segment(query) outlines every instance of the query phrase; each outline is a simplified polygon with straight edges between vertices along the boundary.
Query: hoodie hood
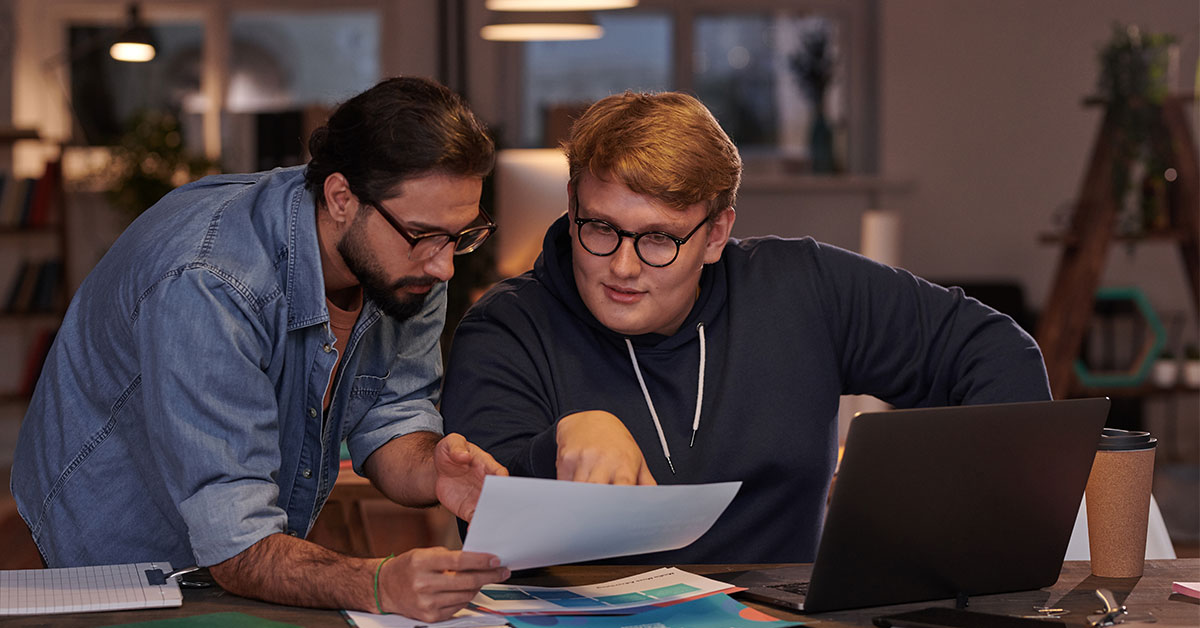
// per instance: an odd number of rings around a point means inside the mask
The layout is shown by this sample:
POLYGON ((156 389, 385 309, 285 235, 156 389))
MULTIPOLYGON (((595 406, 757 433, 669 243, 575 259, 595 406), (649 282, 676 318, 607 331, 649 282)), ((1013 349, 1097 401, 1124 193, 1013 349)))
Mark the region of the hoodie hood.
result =
MULTIPOLYGON (((588 326, 618 345, 623 345, 626 337, 607 328, 594 317, 580 296, 574 279, 571 238, 567 214, 563 213, 548 229, 543 242, 543 250, 535 262, 532 273, 557 300, 588 326)), ((650 349, 671 350, 694 340, 697 335, 697 324, 711 325, 721 313, 727 297, 725 255, 717 263, 705 265, 699 282, 700 294, 679 330, 670 336, 652 333, 628 337, 635 347, 650 349)), ((736 240, 731 239, 727 247, 736 244, 736 240)))

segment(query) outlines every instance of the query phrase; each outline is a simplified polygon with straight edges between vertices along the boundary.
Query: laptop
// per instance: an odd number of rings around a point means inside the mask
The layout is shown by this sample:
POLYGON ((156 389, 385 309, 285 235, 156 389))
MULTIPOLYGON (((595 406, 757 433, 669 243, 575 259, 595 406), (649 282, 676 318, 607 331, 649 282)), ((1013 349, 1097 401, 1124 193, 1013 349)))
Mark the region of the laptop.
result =
POLYGON ((746 571, 711 576, 747 589, 742 596, 809 613, 1044 588, 1056 583, 1110 404, 1107 398, 1084 399, 902 410, 858 414, 851 423, 814 563, 808 566, 746 571), (807 583, 798 579, 811 573, 807 583))

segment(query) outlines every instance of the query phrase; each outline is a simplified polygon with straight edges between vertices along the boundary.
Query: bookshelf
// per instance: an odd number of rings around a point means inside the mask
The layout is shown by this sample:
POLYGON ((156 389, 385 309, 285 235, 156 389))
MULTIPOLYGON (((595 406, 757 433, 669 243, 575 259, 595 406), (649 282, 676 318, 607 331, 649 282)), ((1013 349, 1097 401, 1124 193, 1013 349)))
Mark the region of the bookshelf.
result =
POLYGON ((46 159, 41 173, 31 177, 16 174, 12 165, 13 146, 18 142, 38 142, 49 145, 34 129, 0 128, 0 223, 0 349, 12 357, 0 371, 0 404, 23 404, 30 396, 43 360, 60 322, 68 300, 67 263, 70 250, 67 241, 64 195, 60 155, 46 159))

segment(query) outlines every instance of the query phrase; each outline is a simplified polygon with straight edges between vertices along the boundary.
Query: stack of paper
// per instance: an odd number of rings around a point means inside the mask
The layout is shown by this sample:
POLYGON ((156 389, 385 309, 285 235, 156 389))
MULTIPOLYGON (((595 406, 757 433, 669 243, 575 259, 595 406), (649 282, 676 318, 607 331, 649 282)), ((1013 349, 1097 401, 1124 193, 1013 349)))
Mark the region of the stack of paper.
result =
POLYGON ((518 628, 540 628, 548 626, 573 626, 583 628, 627 628, 633 626, 651 626, 659 628, 780 628, 804 624, 780 620, 741 604, 724 593, 743 589, 675 568, 663 568, 626 578, 595 584, 570 587, 543 587, 512 585, 486 585, 471 605, 476 609, 486 611, 464 610, 446 622, 426 623, 394 615, 375 615, 367 613, 343 611, 351 624, 360 628, 470 628, 510 624, 518 628))
POLYGON ((630 577, 597 584, 558 588, 509 585, 486 585, 472 603, 476 608, 501 615, 513 626, 520 628, 555 626, 573 626, 581 628, 626 628, 632 626, 652 626, 656 628, 778 628, 803 624, 780 620, 741 604, 725 594, 743 589, 675 568, 663 568, 630 577))
POLYGON ((472 602, 472 606, 488 612, 507 615, 559 614, 563 613, 626 614, 649 607, 676 603, 722 592, 730 592, 741 590, 731 585, 674 568, 661 568, 652 571, 621 579, 596 584, 567 587, 542 587, 498 584, 485 586, 472 602))
MULTIPOLYGON (((686 546, 707 532, 738 492, 741 482, 695 485, 619 486, 503 476, 486 476, 463 550, 495 554, 509 569, 516 570, 675 549, 686 546)), ((364 628, 424 626, 442 628, 502 625, 514 615, 630 613, 738 589, 724 583, 672 568, 661 569, 625 579, 585 586, 560 588, 505 585, 488 585, 473 599, 473 606, 487 613, 463 611, 447 622, 428 624, 398 616, 343 611, 349 621, 364 628)))
POLYGON ((666 628, 780 628, 806 625, 801 622, 783 621, 743 605, 726 595, 719 594, 631 615, 592 615, 520 617, 508 617, 509 624, 517 628, 544 628, 548 626, 557 626, 583 628, 624 628, 643 627, 666 628))

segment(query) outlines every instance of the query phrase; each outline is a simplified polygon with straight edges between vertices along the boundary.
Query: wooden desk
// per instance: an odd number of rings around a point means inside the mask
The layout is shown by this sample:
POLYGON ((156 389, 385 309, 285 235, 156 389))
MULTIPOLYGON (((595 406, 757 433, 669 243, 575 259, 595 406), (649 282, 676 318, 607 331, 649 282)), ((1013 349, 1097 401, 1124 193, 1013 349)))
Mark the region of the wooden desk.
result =
MULTIPOLYGON (((1049 589, 972 598, 970 609, 984 612, 1022 614, 1031 612, 1034 606, 1051 604, 1072 611, 1061 620, 1069 625, 1087 625, 1086 617, 1100 606, 1093 592, 1097 588, 1107 588, 1133 612, 1152 612, 1159 620, 1156 626, 1200 626, 1200 600, 1169 593, 1173 581, 1200 581, 1200 559, 1148 560, 1144 576, 1138 579, 1104 579, 1091 577, 1088 562, 1074 561, 1066 563, 1057 583, 1049 589)), ((99 626, 231 611, 312 628, 344 628, 347 624, 338 612, 274 605, 238 597, 214 587, 209 589, 186 589, 184 595, 184 605, 180 608, 48 616, 0 618, 0 625, 18 627, 47 626, 64 627, 99 626)), ((561 586, 594 583, 627 576, 649 570, 648 566, 562 566, 517 573, 511 583, 550 586, 561 586)), ((777 617, 807 621, 822 628, 871 626, 871 617, 930 606, 953 606, 953 601, 937 601, 804 616, 753 603, 749 603, 777 617)), ((747 565, 701 565, 682 567, 695 573, 712 574, 753 568, 747 565)))

